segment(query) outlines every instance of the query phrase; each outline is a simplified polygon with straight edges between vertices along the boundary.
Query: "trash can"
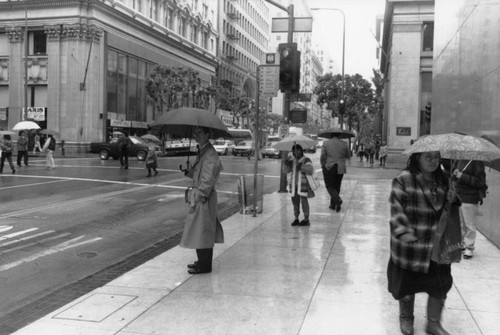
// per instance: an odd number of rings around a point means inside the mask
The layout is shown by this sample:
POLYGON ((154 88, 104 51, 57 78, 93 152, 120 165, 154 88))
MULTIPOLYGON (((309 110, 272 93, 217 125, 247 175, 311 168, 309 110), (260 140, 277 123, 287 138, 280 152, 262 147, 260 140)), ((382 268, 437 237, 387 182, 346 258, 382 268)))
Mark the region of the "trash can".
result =
POLYGON ((237 182, 238 194, 240 209, 241 214, 254 214, 254 199, 256 198, 257 202, 255 212, 258 213, 262 213, 263 209, 263 186, 264 174, 257 174, 256 178, 257 180, 257 188, 255 193, 254 179, 254 175, 252 174, 250 175, 240 175, 237 182))

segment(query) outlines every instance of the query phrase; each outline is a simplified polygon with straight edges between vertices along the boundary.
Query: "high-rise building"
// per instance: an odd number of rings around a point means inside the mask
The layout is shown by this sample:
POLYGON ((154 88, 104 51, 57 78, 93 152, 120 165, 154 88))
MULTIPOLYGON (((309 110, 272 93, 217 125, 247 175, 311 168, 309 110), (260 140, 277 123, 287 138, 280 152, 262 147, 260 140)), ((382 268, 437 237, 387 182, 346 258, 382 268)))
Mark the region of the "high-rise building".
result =
POLYGON ((207 85, 214 81, 219 63, 216 46, 218 37, 217 24, 218 0, 126 0, 104 1, 93 0, 81 1, 34 0, 16 1, 0 0, 0 128, 9 129, 17 122, 26 118, 35 120, 44 128, 57 130, 66 142, 66 153, 72 150, 86 151, 90 141, 103 141, 112 130, 127 130, 131 133, 143 134, 155 116, 155 109, 146 92, 146 78, 156 64, 188 67, 198 72, 202 83, 207 85))

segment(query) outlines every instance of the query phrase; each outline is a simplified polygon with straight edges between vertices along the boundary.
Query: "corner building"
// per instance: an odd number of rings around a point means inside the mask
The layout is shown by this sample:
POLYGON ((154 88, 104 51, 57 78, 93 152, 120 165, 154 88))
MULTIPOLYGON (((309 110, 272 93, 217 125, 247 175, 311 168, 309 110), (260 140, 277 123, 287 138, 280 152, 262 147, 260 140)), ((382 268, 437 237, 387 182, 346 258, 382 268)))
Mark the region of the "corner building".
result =
POLYGON ((104 141, 109 133, 115 130, 125 130, 138 135, 146 133, 148 124, 154 119, 154 109, 146 94, 146 77, 155 64, 190 67, 198 71, 203 82, 207 84, 214 80, 218 64, 216 55, 218 2, 214 0, 194 0, 190 1, 172 0, 163 1, 155 0, 80 0, 12 1, 0 0, 0 128, 9 129, 22 119, 35 120, 42 127, 58 131, 66 144, 66 152, 85 152, 90 141, 104 141), (27 53, 27 63, 23 62, 27 53))

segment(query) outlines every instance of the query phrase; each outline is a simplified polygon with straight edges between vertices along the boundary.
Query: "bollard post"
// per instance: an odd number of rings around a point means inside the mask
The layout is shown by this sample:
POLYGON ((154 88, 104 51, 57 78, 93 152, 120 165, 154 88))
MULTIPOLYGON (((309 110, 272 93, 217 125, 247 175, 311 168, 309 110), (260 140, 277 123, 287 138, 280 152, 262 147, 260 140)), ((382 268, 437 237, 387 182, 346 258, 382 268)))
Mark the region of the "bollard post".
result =
POLYGON ((61 153, 63 157, 65 154, 65 146, 64 148, 65 144, 65 141, 63 140, 61 140, 61 153))

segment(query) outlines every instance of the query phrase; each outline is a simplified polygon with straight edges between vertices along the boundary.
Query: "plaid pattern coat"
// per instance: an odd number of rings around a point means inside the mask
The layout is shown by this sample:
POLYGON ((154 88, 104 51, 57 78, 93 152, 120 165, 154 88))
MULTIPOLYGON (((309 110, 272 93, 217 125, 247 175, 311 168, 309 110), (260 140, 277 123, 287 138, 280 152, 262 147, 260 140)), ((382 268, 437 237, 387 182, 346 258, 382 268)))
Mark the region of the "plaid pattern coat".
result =
POLYGON ((391 212, 390 228, 391 236, 390 244, 391 260, 398 266, 409 271, 428 273, 435 234, 440 215, 445 202, 446 194, 448 190, 448 180, 445 176, 434 185, 435 190, 431 190, 424 181, 422 174, 413 175, 405 169, 392 181, 392 188, 390 196, 391 212), (400 238, 406 234, 410 234, 419 240, 413 242, 405 242, 400 238))

